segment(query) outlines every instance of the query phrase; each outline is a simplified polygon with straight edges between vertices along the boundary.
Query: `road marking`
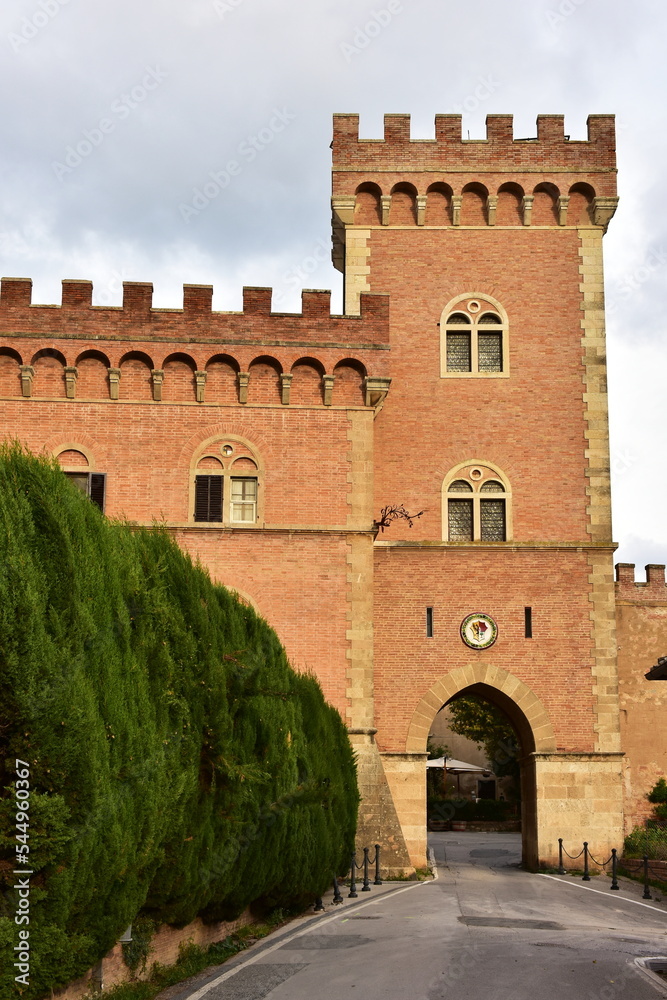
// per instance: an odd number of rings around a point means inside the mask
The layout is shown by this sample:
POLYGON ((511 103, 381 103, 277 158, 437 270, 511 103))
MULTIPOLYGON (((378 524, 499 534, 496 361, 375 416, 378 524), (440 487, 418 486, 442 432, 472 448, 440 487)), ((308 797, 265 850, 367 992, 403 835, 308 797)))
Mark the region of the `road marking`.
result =
MULTIPOLYGON (((605 895, 607 899, 611 898, 608 891, 604 892, 587 886, 581 885, 577 882, 567 882, 558 877, 542 873, 537 873, 540 877, 544 877, 572 887, 576 887, 599 894, 605 895)), ((615 897, 611 900, 616 903, 621 901, 648 908, 667 917, 667 911, 651 905, 635 900, 622 897, 615 897)))
MULTIPOLYGON (((212 989, 238 973, 242 969, 265 957, 284 945, 287 941, 292 941, 345 915, 347 911, 343 910, 324 919, 314 920, 311 925, 290 935, 286 935, 269 948, 263 949, 207 984, 190 995, 186 1000, 200 1000, 212 989)), ((354 907, 355 912, 367 906, 380 903, 385 899, 429 883, 430 882, 416 882, 406 887, 388 893, 375 899, 369 900, 354 907)))

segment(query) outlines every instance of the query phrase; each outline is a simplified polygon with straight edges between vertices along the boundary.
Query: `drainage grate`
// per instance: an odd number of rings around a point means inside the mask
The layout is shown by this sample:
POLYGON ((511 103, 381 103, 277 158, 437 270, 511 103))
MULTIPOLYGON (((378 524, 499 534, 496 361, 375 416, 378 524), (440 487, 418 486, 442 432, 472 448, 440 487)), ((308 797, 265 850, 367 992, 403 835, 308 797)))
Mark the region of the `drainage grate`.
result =
POLYGON ((243 968, 235 975, 226 980, 206 994, 206 1000, 263 1000, 277 987, 307 966, 303 964, 256 964, 251 967, 243 968))
POLYGON ((667 957, 658 957, 636 958, 635 964, 647 978, 649 978, 654 985, 659 987, 663 995, 667 995, 667 957))
POLYGON ((370 939, 361 936, 340 934, 320 935, 309 934, 294 939, 285 943, 281 949, 304 950, 337 949, 344 949, 370 943, 370 939))
POLYGON ((457 919, 468 926, 474 926, 504 928, 546 930, 557 930, 562 931, 567 929, 564 926, 556 922, 551 921, 514 918, 489 917, 461 916, 457 919))

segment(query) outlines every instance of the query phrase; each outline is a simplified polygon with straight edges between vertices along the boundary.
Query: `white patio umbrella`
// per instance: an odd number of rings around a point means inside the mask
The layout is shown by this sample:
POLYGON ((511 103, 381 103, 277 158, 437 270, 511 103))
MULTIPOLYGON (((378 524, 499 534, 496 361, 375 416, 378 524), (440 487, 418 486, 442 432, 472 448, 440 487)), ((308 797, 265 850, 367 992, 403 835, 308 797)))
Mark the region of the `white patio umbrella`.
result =
POLYGON ((490 774, 489 769, 478 766, 456 759, 442 756, 444 757, 426 760, 426 766, 443 768, 446 774, 450 773, 457 776, 457 786, 460 795, 460 774, 475 773, 490 774))
POLYGON ((455 774, 483 772, 488 771, 488 768, 482 767, 467 763, 463 761, 447 757, 438 757, 440 758, 426 760, 426 767, 435 767, 444 768, 449 772, 455 774))

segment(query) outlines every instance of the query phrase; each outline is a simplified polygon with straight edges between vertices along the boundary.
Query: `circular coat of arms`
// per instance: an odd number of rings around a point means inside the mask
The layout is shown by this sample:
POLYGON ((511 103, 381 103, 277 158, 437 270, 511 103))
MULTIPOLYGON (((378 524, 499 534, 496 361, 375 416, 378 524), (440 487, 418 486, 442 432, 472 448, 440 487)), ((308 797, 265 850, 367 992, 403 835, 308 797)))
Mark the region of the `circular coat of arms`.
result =
POLYGON ((486 614, 476 613, 467 616, 462 622, 460 631, 463 641, 470 647, 476 649, 484 649, 490 647, 496 640, 498 633, 498 629, 494 620, 486 614))

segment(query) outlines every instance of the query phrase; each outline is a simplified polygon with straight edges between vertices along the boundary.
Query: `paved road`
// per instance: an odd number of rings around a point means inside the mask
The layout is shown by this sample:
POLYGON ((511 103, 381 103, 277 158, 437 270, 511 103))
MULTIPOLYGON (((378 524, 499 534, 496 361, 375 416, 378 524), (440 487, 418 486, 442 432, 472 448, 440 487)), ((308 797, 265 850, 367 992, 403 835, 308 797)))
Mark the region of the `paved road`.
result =
POLYGON ((227 964, 183 987, 169 989, 169 1000, 386 1000, 622 1000, 651 1000, 667 994, 636 969, 634 957, 667 956, 667 906, 661 903, 640 905, 641 891, 634 885, 620 893, 609 892, 607 878, 593 879, 590 892, 578 878, 551 879, 519 870, 520 838, 513 834, 432 834, 439 878, 433 882, 386 885, 319 916, 296 921, 227 964))

